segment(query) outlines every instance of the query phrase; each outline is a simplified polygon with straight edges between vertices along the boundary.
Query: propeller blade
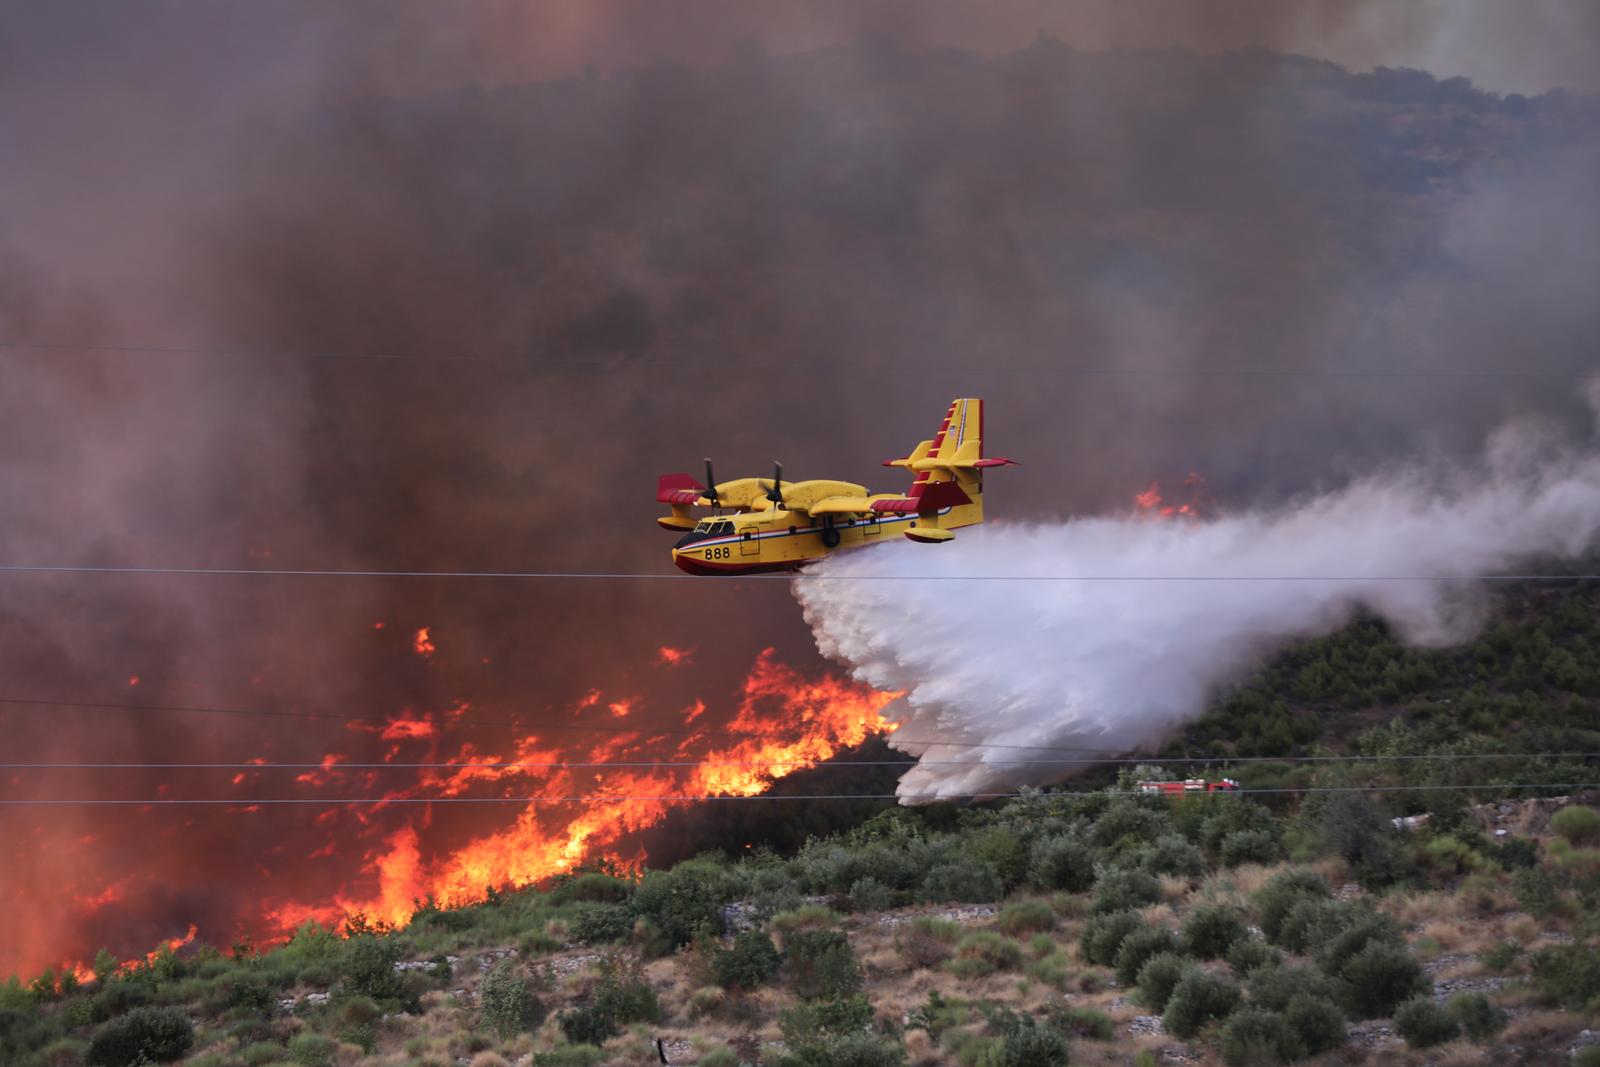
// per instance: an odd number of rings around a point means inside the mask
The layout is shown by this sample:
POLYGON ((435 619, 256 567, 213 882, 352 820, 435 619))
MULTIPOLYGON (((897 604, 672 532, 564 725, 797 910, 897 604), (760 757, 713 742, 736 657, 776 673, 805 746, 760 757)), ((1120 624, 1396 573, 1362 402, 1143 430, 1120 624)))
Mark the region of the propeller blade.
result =
POLYGON ((718 506, 720 501, 717 491, 712 468, 712 461, 708 456, 705 460, 706 474, 706 491, 704 495, 710 502, 713 507, 718 506))
POLYGON ((772 488, 767 494, 766 499, 777 505, 781 506, 783 502, 781 487, 782 468, 780 463, 775 461, 775 469, 772 488))

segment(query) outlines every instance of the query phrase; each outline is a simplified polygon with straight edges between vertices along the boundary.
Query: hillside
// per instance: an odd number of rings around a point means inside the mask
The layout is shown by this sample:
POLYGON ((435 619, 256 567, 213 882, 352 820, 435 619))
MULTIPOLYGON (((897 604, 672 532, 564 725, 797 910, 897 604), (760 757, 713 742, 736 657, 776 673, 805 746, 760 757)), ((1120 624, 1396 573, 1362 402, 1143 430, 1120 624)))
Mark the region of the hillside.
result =
MULTIPOLYGON (((668 1063, 833 1065, 1102 1063, 1565 1062, 1600 1023, 1600 815, 1574 800, 1596 801, 1599 691, 1595 589, 1579 582, 1509 586, 1496 592, 1483 635, 1463 648, 1414 650, 1371 619, 1282 651, 1158 753, 1095 767, 1060 788, 986 806, 895 809, 880 801, 706 805, 679 812, 647 839, 654 868, 637 877, 603 867, 451 911, 423 903, 406 929, 389 931, 354 915, 339 932, 308 924, 284 947, 164 950, 139 961, 95 960, 96 976, 46 974, 0 987, 0 1059, 26 1067, 133 1064, 137 1055, 214 1067, 381 1065, 420 1067, 668 1063), (1128 790, 1140 776, 1192 774, 1240 778, 1246 794, 1170 801, 1128 790), (1529 786, 1591 782, 1577 798, 1529 786), (1419 812, 1428 817, 1404 832, 1392 820, 1419 812)), ((826 764, 778 784, 788 796, 884 793, 897 769, 826 764)), ((879 740, 848 757, 877 763, 897 756, 879 740)))

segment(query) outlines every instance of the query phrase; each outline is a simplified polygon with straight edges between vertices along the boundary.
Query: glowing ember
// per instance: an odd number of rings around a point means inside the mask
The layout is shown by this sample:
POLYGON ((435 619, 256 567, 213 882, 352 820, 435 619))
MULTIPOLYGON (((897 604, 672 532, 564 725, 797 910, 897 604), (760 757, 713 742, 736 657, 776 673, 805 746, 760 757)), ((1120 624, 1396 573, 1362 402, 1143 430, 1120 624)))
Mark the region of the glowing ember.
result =
POLYGON ((1196 472, 1190 472, 1182 482, 1183 499, 1170 501, 1164 498, 1158 482, 1153 482, 1143 491, 1133 495, 1136 512, 1142 517, 1160 519, 1184 519, 1191 520, 1203 518, 1212 508, 1215 502, 1207 493, 1204 478, 1196 472))
POLYGON ((692 650, 679 649, 668 646, 663 646, 658 650, 657 662, 663 665, 674 667, 687 663, 692 657, 692 650))
POLYGON ((430 658, 437 648, 430 638, 429 628, 424 627, 417 630, 413 643, 413 649, 418 655, 430 658))

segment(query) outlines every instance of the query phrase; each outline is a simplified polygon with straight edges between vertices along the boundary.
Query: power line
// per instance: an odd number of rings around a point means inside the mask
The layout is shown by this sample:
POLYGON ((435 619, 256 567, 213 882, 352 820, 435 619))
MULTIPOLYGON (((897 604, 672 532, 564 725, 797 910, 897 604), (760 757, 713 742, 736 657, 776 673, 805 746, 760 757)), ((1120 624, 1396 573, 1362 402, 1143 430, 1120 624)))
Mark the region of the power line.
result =
MULTIPOLYGON (((656 736, 712 737, 793 742, 804 739, 774 732, 628 726, 609 724, 546 723, 521 719, 489 719, 407 720, 386 716, 353 716, 348 714, 172 704, 139 704, 0 697, 0 705, 46 708, 71 708, 206 714, 330 721, 388 726, 406 722, 422 722, 441 729, 459 727, 508 727, 531 731, 623 733, 656 736)), ((1368 761, 1438 759, 1600 757, 1600 753, 1486 753, 1406 754, 1394 756, 1181 756, 1149 755, 1127 758, 1128 750, 1064 745, 1032 745, 979 741, 968 739, 902 737, 892 730, 873 734, 903 744, 1024 751, 1076 753, 1117 758, 1091 758, 1055 761, 1010 761, 1020 763, 1147 763, 1368 761)), ((191 764, 119 763, 97 764, 59 764, 63 767, 105 766, 154 769, 189 766, 247 769, 273 765, 309 769, 324 766, 321 762, 267 764, 241 763, 191 764)), ((474 764, 426 763, 336 764, 340 768, 408 766, 417 768, 477 766, 487 767, 542 766, 519 761, 474 764)), ((549 766, 633 766, 612 761, 598 761, 592 764, 561 762, 549 766)), ((0 763, 0 768, 21 768, 40 764, 0 763)), ((752 761, 751 765, 782 765, 782 761, 752 761)), ((676 764, 653 761, 639 766, 670 766, 676 764)), ((861 761, 857 765, 874 765, 874 761, 861 761)), ((897 761, 884 761, 882 765, 894 765, 897 761)), ((849 765, 830 760, 830 765, 849 765)), ((699 762, 685 765, 706 766, 699 762)))
MULTIPOLYGON (((0 341, 0 352, 64 352, 145 355, 207 356, 253 360, 395 362, 495 365, 522 370, 595 369, 704 368, 708 364, 702 359, 543 358, 529 359, 508 356, 442 355, 424 353, 301 351, 230 346, 126 344, 122 345, 0 341)), ((1191 377, 1366 379, 1561 379, 1582 380, 1588 372, 1487 368, 1458 368, 1427 370, 1398 370, 1389 368, 1326 369, 1301 367, 1216 367, 1124 366, 1082 364, 1010 367, 986 365, 980 369, 986 374, 1031 376, 1146 377, 1164 376, 1191 377)), ((739 363, 740 370, 777 370, 811 367, 801 359, 739 363)), ((879 367, 930 369, 926 361, 897 360, 880 363, 879 367)), ((969 370, 973 367, 949 367, 933 364, 934 369, 969 370)))
MULTIPOLYGON (((730 761, 637 761, 615 760, 590 761, 378 762, 0 762, 0 770, 302 770, 543 769, 658 769, 681 768, 710 769, 757 767, 978 767, 1176 764, 1345 763, 1526 759, 1596 759, 1600 752, 1517 752, 1360 755, 1144 757, 1050 759, 934 760, 911 758, 892 760, 775 759, 730 761)), ((984 749, 990 745, 975 742, 938 742, 984 749)))
POLYGON ((727 581, 958 582, 983 581, 1022 582, 1124 582, 1135 583, 1194 582, 1220 583, 1233 582, 1392 582, 1397 583, 1548 582, 1600 580, 1600 574, 1364 575, 1241 574, 1237 575, 1155 574, 997 574, 925 575, 782 573, 694 575, 682 573, 606 571, 432 571, 290 568, 281 569, 87 565, 0 564, 0 573, 108 574, 182 576, 545 580, 688 581, 706 583, 709 578, 727 581))
MULTIPOLYGON (((739 801, 908 800, 979 800, 1070 797, 1102 797, 1116 794, 1105 791, 1028 793, 1008 792, 807 794, 617 795, 595 793, 560 796, 343 798, 120 798, 0 799, 0 806, 22 807, 33 806, 227 806, 248 808, 254 806, 339 806, 421 804, 516 804, 653 802, 658 803, 689 803, 739 801)), ((1516 789, 1549 790, 1588 790, 1600 788, 1600 782, 1572 783, 1483 783, 1468 785, 1391 785, 1279 787, 1239 790, 1250 795, 1302 795, 1315 793, 1481 791, 1516 789)))

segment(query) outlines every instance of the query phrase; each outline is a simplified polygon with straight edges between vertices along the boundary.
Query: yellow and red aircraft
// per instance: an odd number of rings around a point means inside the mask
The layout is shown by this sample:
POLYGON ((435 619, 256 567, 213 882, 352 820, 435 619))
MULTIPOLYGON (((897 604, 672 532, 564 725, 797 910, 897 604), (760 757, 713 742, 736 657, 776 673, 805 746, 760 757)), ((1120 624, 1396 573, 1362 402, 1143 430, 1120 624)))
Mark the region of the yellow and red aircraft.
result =
POLYGON ((732 574, 793 570, 838 550, 860 547, 903 536, 920 543, 941 543, 954 539, 951 530, 983 522, 982 470, 1016 463, 1009 458, 984 458, 982 450, 982 401, 974 397, 954 400, 935 438, 921 442, 907 457, 883 462, 915 472, 907 494, 869 494, 863 485, 822 479, 783 484, 781 463, 770 480, 752 477, 715 484, 710 460, 706 459, 706 486, 684 472, 659 476, 657 500, 670 506, 670 514, 657 519, 662 528, 686 532, 671 552, 678 568, 693 574, 732 574), (713 508, 713 516, 696 520, 690 508, 713 508))

